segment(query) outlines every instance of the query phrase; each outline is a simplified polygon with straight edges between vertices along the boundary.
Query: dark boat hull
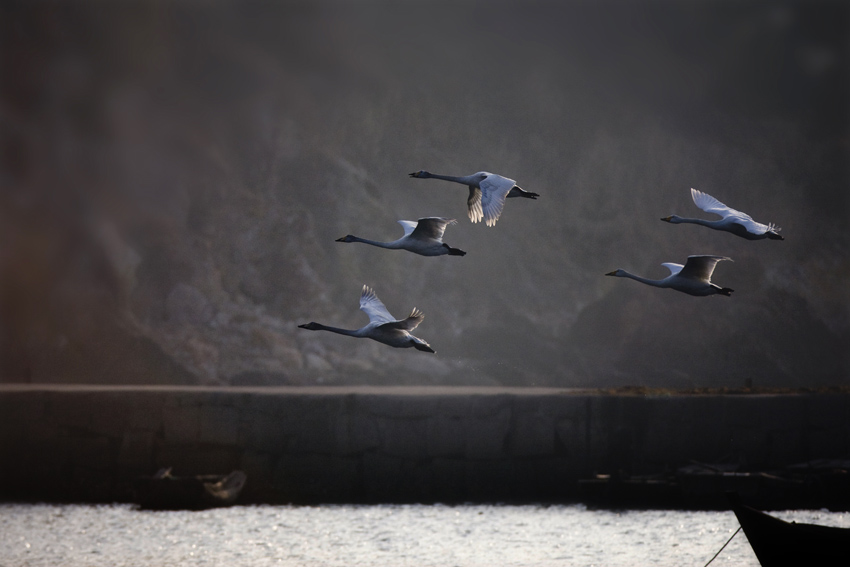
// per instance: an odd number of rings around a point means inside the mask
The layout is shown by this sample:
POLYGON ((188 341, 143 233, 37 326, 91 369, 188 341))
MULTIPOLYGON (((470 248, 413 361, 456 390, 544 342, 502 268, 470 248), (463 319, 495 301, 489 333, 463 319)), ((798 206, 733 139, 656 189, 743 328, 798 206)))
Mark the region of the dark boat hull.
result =
POLYGON ((185 477, 177 477, 170 474, 170 469, 163 469, 153 476, 136 479, 134 485, 137 503, 142 509, 161 510, 195 510, 232 505, 238 497, 246 481, 246 475, 241 471, 234 471, 227 475, 201 475, 185 477))
POLYGON ((847 567, 850 563, 850 529, 799 523, 787 522, 745 505, 740 500, 736 495, 729 495, 733 510, 746 536, 762 567, 792 566, 847 567))

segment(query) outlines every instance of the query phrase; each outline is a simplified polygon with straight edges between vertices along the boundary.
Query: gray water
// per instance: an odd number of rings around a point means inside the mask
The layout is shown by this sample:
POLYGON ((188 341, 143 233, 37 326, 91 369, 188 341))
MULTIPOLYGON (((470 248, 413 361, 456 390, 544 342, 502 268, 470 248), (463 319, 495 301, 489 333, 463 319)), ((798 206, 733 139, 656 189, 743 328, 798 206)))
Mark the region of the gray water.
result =
MULTIPOLYGON (((98 505, 0 504, 0 567, 43 566, 197 566, 259 567, 268 565, 308 567, 317 566, 538 566, 704 566, 739 526, 732 512, 644 511, 591 511, 582 506, 422 505, 335 506, 244 506, 197 512, 142 512, 129 505, 98 505)), ((759 566, 743 533, 738 533, 711 566, 759 566)), ((850 515, 823 511, 788 511, 775 514, 787 520, 850 527, 850 515)))

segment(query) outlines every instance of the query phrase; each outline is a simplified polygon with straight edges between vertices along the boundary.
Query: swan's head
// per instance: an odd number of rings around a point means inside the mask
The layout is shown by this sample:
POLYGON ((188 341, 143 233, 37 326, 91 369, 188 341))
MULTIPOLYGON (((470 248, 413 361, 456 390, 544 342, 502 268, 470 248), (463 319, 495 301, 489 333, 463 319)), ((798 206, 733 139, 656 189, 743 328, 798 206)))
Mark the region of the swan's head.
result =
POLYGON ((310 322, 310 323, 300 325, 297 327, 311 330, 320 330, 320 328, 319 324, 314 322, 310 322))
POLYGON ((410 177, 419 178, 427 178, 431 175, 428 171, 421 170, 420 171, 412 173, 409 174, 410 177))
POLYGON ((681 217, 677 215, 669 215, 671 216, 664 217, 660 219, 660 220, 671 223, 677 224, 682 222, 682 217, 681 217))
POLYGON ((617 269, 617 270, 607 273, 604 275, 609 276, 624 277, 626 272, 625 271, 621 269, 617 269))
POLYGON ((354 236, 349 234, 344 237, 337 239, 336 242, 346 242, 348 243, 356 241, 354 236))

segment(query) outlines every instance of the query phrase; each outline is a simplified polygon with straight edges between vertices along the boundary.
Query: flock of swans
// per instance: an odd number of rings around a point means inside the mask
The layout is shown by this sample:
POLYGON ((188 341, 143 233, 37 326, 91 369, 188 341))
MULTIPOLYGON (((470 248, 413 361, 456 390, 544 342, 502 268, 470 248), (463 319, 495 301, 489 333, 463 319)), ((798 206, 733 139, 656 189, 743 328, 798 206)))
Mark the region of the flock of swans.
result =
MULTIPOLYGON (((368 338, 396 348, 411 348, 430 353, 436 352, 427 342, 410 333, 425 319, 423 313, 415 307, 407 318, 399 320, 392 316, 372 288, 364 285, 361 292, 360 308, 369 318, 369 323, 358 329, 348 330, 312 322, 298 326, 310 330, 321 330, 358 338, 368 338)), ((455 182, 468 186, 468 215, 472 223, 483 221, 489 227, 494 226, 501 215, 507 198, 520 197, 535 199, 540 195, 522 189, 511 179, 484 171, 466 176, 453 176, 433 174, 425 170, 408 174, 413 178, 426 179, 431 178, 455 182)), ((731 258, 714 255, 690 255, 684 265, 670 262, 661 264, 670 270, 670 275, 660 280, 652 280, 618 269, 604 275, 629 278, 651 286, 673 289, 694 296, 722 295, 731 296, 733 289, 713 284, 711 277, 717 264, 731 258)), ((466 255, 465 251, 450 246, 442 241, 447 226, 455 224, 457 220, 439 217, 424 217, 417 221, 399 220, 405 235, 395 241, 381 242, 350 235, 336 240, 347 243, 357 242, 388 249, 403 249, 423 256, 466 255)), ((749 240, 773 239, 784 240, 777 225, 758 223, 749 215, 731 208, 709 195, 692 188, 691 195, 696 206, 706 212, 720 216, 720 220, 709 220, 671 215, 660 219, 673 224, 692 223, 727 232, 749 240)))
MULTIPOLYGON (((688 257, 684 266, 676 263, 663 263, 671 272, 669 276, 660 280, 653 280, 641 277, 620 269, 607 273, 607 276, 625 277, 660 288, 668 288, 696 296, 721 295, 730 296, 734 290, 711 283, 711 277, 718 262, 732 259, 727 257, 710 255, 693 255, 688 257)), ((718 215, 722 218, 718 220, 708 220, 693 218, 685 218, 674 214, 660 220, 675 224, 686 223, 699 224, 716 230, 725 231, 748 240, 759 240, 767 238, 777 240, 785 240, 778 232, 782 230, 771 223, 765 224, 754 221, 750 215, 731 208, 706 193, 691 188, 691 195, 696 206, 706 212, 718 215)))

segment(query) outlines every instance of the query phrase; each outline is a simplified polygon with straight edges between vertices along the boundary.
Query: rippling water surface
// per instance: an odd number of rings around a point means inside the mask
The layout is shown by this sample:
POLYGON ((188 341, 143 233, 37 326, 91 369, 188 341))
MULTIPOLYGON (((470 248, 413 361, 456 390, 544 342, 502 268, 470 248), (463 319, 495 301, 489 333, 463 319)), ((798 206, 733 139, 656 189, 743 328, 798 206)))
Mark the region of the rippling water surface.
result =
MULTIPOLYGON (((128 505, 32 505, 0 504, 0 566, 121 566, 206 565, 240 567, 273 565, 296 566, 546 566, 704 566, 739 526, 732 512, 635 511, 621 512, 588 510, 582 506, 401 505, 292 507, 288 506, 248 506, 197 512, 142 512, 128 505)), ((759 566, 744 536, 740 532, 711 566, 759 566)), ((815 510, 776 513, 785 519, 850 527, 850 515, 815 510)))

